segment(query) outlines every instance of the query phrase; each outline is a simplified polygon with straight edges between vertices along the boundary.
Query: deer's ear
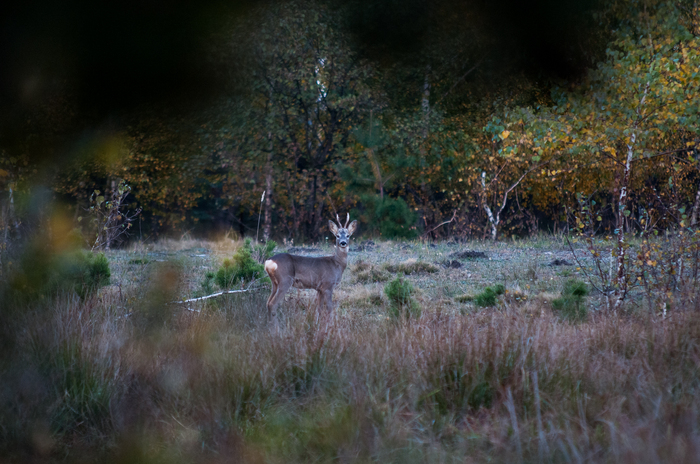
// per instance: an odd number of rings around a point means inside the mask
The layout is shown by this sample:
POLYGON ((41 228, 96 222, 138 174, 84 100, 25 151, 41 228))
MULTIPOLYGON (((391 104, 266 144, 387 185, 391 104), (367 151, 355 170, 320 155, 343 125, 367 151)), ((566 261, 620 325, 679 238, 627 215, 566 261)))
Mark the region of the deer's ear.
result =
POLYGON ((351 235, 354 233, 357 227, 357 220, 354 220, 349 226, 347 229, 348 230, 348 234, 351 235))
POLYGON ((329 228, 331 232, 334 236, 337 236, 338 234, 338 227, 333 221, 329 220, 329 228))

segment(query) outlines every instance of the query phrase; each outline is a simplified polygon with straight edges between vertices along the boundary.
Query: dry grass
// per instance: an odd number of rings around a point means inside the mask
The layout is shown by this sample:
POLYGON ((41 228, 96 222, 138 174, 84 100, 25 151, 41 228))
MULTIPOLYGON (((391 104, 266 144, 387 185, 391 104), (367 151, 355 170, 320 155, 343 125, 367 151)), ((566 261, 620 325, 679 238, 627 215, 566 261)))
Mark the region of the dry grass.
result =
MULTIPOLYGON (((135 251, 112 254, 116 284, 88 302, 66 296, 19 312, 3 334, 12 336, 3 346, 0 412, 0 453, 5 461, 226 462, 541 462, 697 462, 700 457, 700 317, 694 312, 677 311, 665 321, 641 312, 619 316, 595 312, 585 323, 569 324, 553 316, 549 304, 567 277, 534 261, 532 246, 514 244, 484 249, 492 260, 475 260, 463 268, 410 276, 420 290, 421 318, 406 320, 387 319, 382 284, 356 282, 351 269, 334 296, 338 306, 334 319, 317 321, 311 303, 314 294, 291 294, 282 309, 282 330, 270 331, 263 317, 267 292, 234 295, 188 308, 166 303, 183 295, 216 259, 209 252, 204 259, 185 246, 179 251, 162 247, 176 263, 128 264, 135 251), (502 281, 508 290, 495 308, 479 309, 453 300, 502 281), (521 274, 526 261, 538 268, 536 282, 521 274)), ((414 243, 411 257, 397 245, 379 244, 377 253, 361 255, 369 267, 410 258, 433 263, 454 250, 443 244, 434 249, 414 243)), ((542 262, 554 259, 542 252, 542 262)))
POLYGON ((432 264, 414 259, 410 259, 397 264, 385 264, 384 269, 393 274, 403 274, 408 275, 426 273, 435 273, 439 271, 438 267, 432 264))

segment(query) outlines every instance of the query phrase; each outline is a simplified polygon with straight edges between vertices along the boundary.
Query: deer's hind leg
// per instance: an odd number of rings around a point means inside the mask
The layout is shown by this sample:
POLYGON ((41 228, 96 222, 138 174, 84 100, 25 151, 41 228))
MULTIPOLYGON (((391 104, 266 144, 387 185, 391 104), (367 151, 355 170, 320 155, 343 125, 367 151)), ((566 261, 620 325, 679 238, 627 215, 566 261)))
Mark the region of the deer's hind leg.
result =
POLYGON ((271 260, 267 260, 265 263, 265 269, 271 280, 272 284, 272 292, 267 302, 268 318, 268 322, 272 322, 276 326, 278 325, 277 314, 277 307, 293 283, 293 279, 290 276, 282 277, 278 271, 278 264, 271 260))
POLYGON ((287 276, 287 278, 278 279, 276 291, 272 294, 268 300, 267 306, 268 312, 268 321, 272 321, 277 326, 277 308, 284 299, 287 292, 291 287, 293 283, 293 279, 287 276))

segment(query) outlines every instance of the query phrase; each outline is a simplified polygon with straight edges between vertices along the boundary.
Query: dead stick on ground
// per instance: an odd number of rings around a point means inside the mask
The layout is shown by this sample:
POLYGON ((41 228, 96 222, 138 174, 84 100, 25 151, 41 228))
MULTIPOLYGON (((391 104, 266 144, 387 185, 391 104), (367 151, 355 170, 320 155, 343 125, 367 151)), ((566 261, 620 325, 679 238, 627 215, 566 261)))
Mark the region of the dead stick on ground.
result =
POLYGON ((212 294, 201 297, 193 298, 185 300, 174 301, 170 304, 181 304, 193 302, 201 301, 223 295, 227 294, 244 293, 252 290, 256 290, 262 287, 251 287, 261 279, 256 279, 251 281, 247 288, 238 290, 225 290, 212 294))
POLYGON ((180 304, 193 302, 200 301, 219 296, 227 294, 242 293, 250 291, 252 289, 243 289, 241 290, 227 290, 208 295, 201 297, 188 299, 186 300, 176 301, 170 302, 173 304, 180 304))
POLYGON ((454 221, 456 217, 456 214, 457 210, 454 210, 453 215, 451 219, 447 221, 445 221, 441 223, 432 229, 428 231, 423 234, 424 237, 431 233, 438 228, 442 226, 450 223, 454 221))

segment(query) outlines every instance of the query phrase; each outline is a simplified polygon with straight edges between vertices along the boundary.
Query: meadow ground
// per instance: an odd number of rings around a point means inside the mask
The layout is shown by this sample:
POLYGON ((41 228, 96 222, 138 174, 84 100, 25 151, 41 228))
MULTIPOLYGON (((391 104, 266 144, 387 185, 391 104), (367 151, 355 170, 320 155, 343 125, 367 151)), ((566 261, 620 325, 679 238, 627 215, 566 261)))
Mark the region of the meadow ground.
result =
MULTIPOLYGON (((700 314, 679 306, 662 318, 643 303, 641 294, 632 294, 623 313, 606 312, 600 293, 580 298, 581 317, 570 319, 555 304, 571 279, 586 280, 565 240, 551 237, 525 241, 446 243, 354 242, 351 246, 348 269, 334 295, 336 310, 331 321, 316 320, 312 291, 291 290, 281 308, 281 331, 271 331, 265 318, 266 287, 191 303, 177 302, 199 294, 206 271, 213 271, 240 246, 240 242, 165 241, 109 253, 112 284, 85 301, 70 293, 25 309, 17 323, 13 357, 5 360, 0 427, 4 461, 213 462, 700 462, 700 314), (421 315, 399 313, 383 288, 400 273, 416 289, 412 297, 421 315), (506 289, 490 307, 478 295, 500 284, 506 289)), ((307 256, 331 254, 329 245, 317 245, 307 256)))

